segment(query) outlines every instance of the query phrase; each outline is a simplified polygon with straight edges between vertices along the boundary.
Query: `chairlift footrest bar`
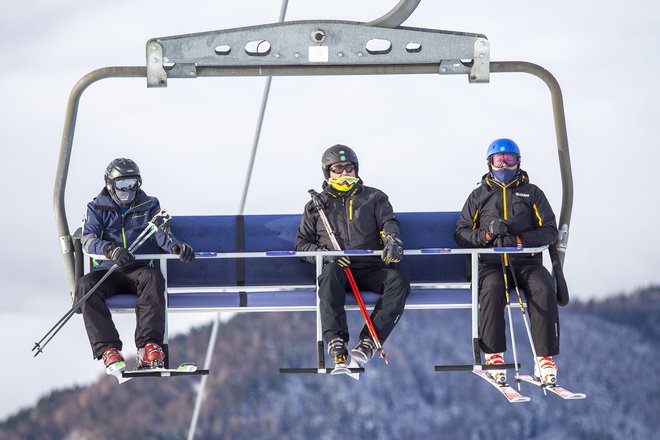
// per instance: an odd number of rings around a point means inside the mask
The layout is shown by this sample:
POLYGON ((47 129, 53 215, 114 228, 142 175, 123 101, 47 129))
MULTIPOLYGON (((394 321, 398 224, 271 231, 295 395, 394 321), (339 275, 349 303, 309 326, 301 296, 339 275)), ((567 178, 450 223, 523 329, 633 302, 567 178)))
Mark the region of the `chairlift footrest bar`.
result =
MULTIPOLYGON (((323 369, 315 368, 280 368, 279 371, 282 374, 330 374, 335 368, 321 368, 323 369)), ((364 368, 349 368, 351 373, 364 373, 364 368)))
POLYGON ((124 371, 121 376, 126 378, 143 377, 159 377, 182 376, 200 376, 209 374, 209 370, 181 371, 174 369, 146 369, 142 370, 124 371))
MULTIPOLYGON (((446 365, 438 365, 434 367, 434 371, 442 372, 443 371, 473 371, 477 366, 482 370, 492 370, 515 369, 517 365, 510 363, 507 364, 493 365, 476 365, 468 364, 446 365)), ((518 368, 520 368, 520 364, 518 364, 518 368)))

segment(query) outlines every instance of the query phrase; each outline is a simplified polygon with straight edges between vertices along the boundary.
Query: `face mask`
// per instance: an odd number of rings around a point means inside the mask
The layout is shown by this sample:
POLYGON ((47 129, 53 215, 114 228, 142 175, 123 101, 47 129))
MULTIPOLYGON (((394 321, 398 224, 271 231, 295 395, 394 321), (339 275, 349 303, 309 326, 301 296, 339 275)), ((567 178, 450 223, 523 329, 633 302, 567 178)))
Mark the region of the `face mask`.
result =
POLYGON ((356 177, 342 176, 341 177, 329 179, 329 184, 338 191, 344 192, 348 191, 360 180, 356 177))
POLYGON ((129 205, 134 201, 137 191, 124 191, 116 190, 115 193, 115 200, 120 204, 124 206, 128 206, 129 205))
POLYGON ((495 179, 500 183, 506 185, 510 183, 518 173, 518 168, 512 169, 503 168, 501 169, 493 170, 491 171, 495 179))

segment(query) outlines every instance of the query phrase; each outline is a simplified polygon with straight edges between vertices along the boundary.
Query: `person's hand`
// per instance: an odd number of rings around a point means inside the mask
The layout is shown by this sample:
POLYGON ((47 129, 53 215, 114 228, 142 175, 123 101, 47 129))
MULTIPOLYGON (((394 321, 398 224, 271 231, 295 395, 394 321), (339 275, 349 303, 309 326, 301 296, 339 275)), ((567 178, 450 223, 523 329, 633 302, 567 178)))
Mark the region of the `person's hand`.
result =
POLYGON ((120 267, 122 267, 131 264, 135 258, 133 254, 125 248, 116 246, 113 244, 108 244, 104 249, 104 254, 107 258, 115 263, 120 267))
POLYGON ((494 240, 494 247, 506 247, 511 248, 520 246, 522 248, 522 243, 517 236, 509 235, 505 235, 499 237, 494 240))
POLYGON ((192 262, 195 258, 195 254, 193 248, 185 242, 181 242, 176 244, 172 248, 172 253, 179 255, 180 260, 185 263, 192 262))
POLYGON ((400 262, 403 257, 403 248, 402 241, 397 237, 393 234, 388 234, 384 236, 383 241, 384 246, 382 256, 382 260, 387 264, 400 262))
POLYGON ((340 256, 335 259, 335 263, 337 263, 340 267, 345 268, 349 267, 351 263, 350 258, 347 256, 340 256))
POLYGON ((501 219, 495 219, 488 225, 487 232, 488 236, 490 236, 489 241, 491 241, 501 236, 504 236, 508 234, 508 221, 501 219))

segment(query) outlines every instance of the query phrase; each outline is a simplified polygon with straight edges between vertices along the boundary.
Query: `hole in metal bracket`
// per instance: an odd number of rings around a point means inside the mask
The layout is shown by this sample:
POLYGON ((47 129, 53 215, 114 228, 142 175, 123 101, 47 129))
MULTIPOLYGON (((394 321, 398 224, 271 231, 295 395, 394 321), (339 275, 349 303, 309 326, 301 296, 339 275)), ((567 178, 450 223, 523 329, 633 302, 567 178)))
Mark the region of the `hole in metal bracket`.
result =
POLYGON ((372 39, 366 42, 366 49, 370 54, 377 55, 386 54, 390 52, 392 48, 392 44, 389 40, 377 39, 372 39))
POLYGON ((228 45, 220 45, 216 47, 215 46, 214 52, 218 55, 226 55, 230 54, 231 50, 231 47, 228 45))
POLYGON ((249 42, 245 45, 245 50, 248 55, 255 56, 263 56, 268 55, 271 49, 271 45, 269 41, 265 40, 257 40, 249 42))
POLYGON ((406 51, 410 53, 416 53, 421 52, 422 48, 422 45, 418 43, 408 43, 406 46, 406 51))

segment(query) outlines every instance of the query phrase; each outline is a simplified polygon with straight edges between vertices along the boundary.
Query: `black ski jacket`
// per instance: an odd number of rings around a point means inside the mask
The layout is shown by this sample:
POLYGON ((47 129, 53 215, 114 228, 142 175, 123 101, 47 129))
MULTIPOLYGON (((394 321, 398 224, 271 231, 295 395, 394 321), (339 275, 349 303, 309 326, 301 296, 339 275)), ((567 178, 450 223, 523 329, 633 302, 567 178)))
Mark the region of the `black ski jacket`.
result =
MULTIPOLYGON (((506 220, 509 224, 509 233, 520 238, 524 247, 534 247, 553 244, 557 240, 558 232, 555 217, 549 203, 542 190, 535 185, 530 183, 527 173, 521 169, 516 178, 507 185, 502 185, 493 179, 490 173, 483 176, 480 186, 473 191, 468 198, 463 208, 457 224, 454 238, 461 247, 469 248, 482 247, 492 247, 493 243, 486 240, 486 232, 491 221, 500 218, 506 220)), ((500 255, 480 255, 480 261, 486 263, 500 263, 500 255)), ((541 254, 522 254, 515 255, 515 259, 534 259, 542 262, 541 254)))
MULTIPOLYGON (((393 234, 400 238, 399 224, 386 194, 380 190, 365 186, 360 179, 355 188, 344 193, 336 190, 331 186, 324 182, 323 191, 320 195, 328 221, 342 250, 376 250, 383 249, 383 244, 380 236, 381 230, 386 234, 393 234)), ((296 251, 335 250, 318 212, 311 200, 306 204, 296 238, 296 251)), ((384 267, 382 260, 376 257, 351 257, 351 265, 358 267, 377 265, 384 267)), ((303 260, 313 263, 315 259, 310 257, 303 260)))

